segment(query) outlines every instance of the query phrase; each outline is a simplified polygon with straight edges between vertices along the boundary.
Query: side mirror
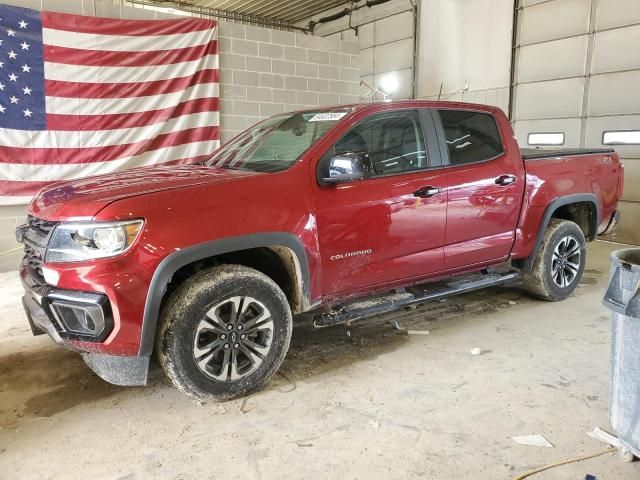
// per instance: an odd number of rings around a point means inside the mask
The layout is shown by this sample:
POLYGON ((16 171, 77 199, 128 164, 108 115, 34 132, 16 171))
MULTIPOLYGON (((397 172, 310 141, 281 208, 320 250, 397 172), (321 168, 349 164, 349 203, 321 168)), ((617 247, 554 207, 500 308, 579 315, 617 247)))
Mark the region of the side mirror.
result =
POLYGON ((363 152, 349 152, 335 155, 329 159, 328 171, 323 175, 322 184, 333 184, 349 182, 365 179, 370 177, 373 171, 371 161, 367 153, 363 152))

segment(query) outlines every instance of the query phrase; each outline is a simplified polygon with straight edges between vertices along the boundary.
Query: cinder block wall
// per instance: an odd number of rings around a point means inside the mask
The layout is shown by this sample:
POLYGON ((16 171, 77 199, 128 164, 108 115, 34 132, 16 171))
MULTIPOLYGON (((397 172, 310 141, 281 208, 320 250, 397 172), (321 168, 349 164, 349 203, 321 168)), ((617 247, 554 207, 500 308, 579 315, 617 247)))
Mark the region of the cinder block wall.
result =
POLYGON ((345 104, 358 102, 360 74, 358 66, 359 58, 359 48, 357 44, 290 32, 221 22, 219 35, 221 88, 221 114, 222 140, 225 141, 263 118, 276 114, 321 105, 345 104))
MULTIPOLYGON (((359 101, 359 46, 354 43, 220 21, 219 39, 221 98, 221 136, 223 142, 260 120, 269 116, 287 111, 322 105, 353 103, 359 101)), ((175 16, 153 10, 129 7, 116 0, 0 0, 2 3, 29 8, 123 19, 148 19, 175 18, 175 16)), ((15 226, 25 221, 26 206, 0 206, 0 254, 18 247, 14 237, 15 226)), ((20 251, 0 256, 0 272, 17 269, 20 251)))

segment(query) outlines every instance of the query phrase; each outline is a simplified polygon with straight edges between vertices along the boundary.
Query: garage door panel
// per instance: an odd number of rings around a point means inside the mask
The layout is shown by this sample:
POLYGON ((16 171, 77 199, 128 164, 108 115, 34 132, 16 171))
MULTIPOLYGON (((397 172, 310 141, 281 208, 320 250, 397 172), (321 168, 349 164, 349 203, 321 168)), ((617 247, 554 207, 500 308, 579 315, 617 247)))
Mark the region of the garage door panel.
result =
POLYGON ((559 147, 578 147, 580 138, 580 128, 581 124, 579 118, 571 119, 530 120, 526 121, 520 121, 515 124, 515 131, 519 144, 523 148, 532 148, 536 145, 528 145, 528 137, 529 133, 564 133, 565 137, 565 144, 559 147))
POLYGON ((408 39, 374 47, 374 68, 376 73, 392 71, 411 67, 413 63, 413 39, 409 38, 408 39))
MULTIPOLYGON (((640 130, 640 115, 624 115, 622 116, 592 117, 587 119, 586 123, 585 140, 585 145, 592 147, 603 147, 602 138, 604 131, 617 131, 640 130)), ((611 145, 609 146, 603 146, 613 148, 624 158, 629 158, 640 159, 640 145, 611 145)))
POLYGON ((623 199, 626 200, 640 202, 640 159, 623 159, 625 170, 624 186, 623 199))
POLYGON ((589 96, 589 115, 599 115, 634 114, 640 111, 640 93, 638 93, 638 85, 640 85, 640 71, 636 71, 596 75, 591 77, 591 84, 589 96))
POLYGON ((598 0, 596 28, 598 30, 628 25, 636 23, 640 23, 640 2, 637 0, 598 0))
POLYGON ((360 71, 361 75, 368 75, 373 73, 374 71, 373 57, 374 49, 372 48, 368 48, 360 50, 360 71))
POLYGON ((413 16, 412 12, 408 11, 403 13, 387 17, 379 20, 373 23, 374 29, 375 41, 378 45, 410 37, 412 37, 413 31, 413 16))
POLYGON ((522 47, 519 50, 517 77, 517 82, 523 82, 554 79, 572 76, 584 75, 588 38, 586 34, 582 36, 575 37, 522 47))
MULTIPOLYGON (((395 99, 407 99, 411 97, 412 73, 412 69, 395 70, 394 73, 398 81, 398 89, 394 92, 393 97, 395 99)), ((376 74, 374 78, 374 84, 377 88, 381 89, 380 81, 386 74, 376 74)))
POLYGON ((625 70, 636 68, 640 68, 640 25, 617 29, 596 33, 595 40, 595 48, 592 66, 592 73, 598 73, 625 70))
POLYGON ((640 228, 637 227, 640 225, 640 203, 630 202, 620 202, 618 206, 621 216, 620 224, 616 232, 615 239, 621 242, 628 243, 636 245, 640 245, 640 228))
POLYGON ((365 48, 369 48, 374 46, 374 23, 369 23, 358 27, 358 42, 361 49, 365 48))
POLYGON ((555 0, 522 9, 522 19, 520 37, 521 44, 551 40, 579 34, 587 33, 589 26, 590 2, 582 0, 555 0))
POLYGON ((516 92, 516 120, 529 119, 564 118, 580 117, 581 113, 584 84, 584 78, 567 79, 518 85, 516 92))

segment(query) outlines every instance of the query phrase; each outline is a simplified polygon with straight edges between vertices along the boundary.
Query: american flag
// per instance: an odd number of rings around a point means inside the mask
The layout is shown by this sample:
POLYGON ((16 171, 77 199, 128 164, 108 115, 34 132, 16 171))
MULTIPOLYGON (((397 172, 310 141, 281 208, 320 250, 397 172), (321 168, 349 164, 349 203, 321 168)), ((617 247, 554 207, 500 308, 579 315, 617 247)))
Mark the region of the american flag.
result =
POLYGON ((133 167, 161 163, 190 163, 206 158, 219 146, 219 104, 217 26, 214 21, 199 19, 153 20, 126 20, 89 17, 0 5, 0 205, 26 203, 40 188, 55 182, 122 170, 133 167))

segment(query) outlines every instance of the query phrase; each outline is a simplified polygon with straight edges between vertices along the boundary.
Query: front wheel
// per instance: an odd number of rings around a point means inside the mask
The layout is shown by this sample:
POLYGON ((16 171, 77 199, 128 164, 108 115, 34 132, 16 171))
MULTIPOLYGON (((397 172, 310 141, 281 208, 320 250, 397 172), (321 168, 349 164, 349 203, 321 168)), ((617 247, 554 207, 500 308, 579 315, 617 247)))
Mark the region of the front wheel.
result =
POLYGON ((276 283, 264 274, 246 267, 234 265, 224 265, 199 272, 189 279, 174 292, 163 311, 157 349, 161 365, 166 375, 178 389, 199 400, 210 398, 222 401, 245 395, 259 388, 273 376, 284 359, 289 346, 292 330, 292 316, 286 297, 276 283))
POLYGON ((526 290, 536 297, 548 301, 558 301, 567 298, 577 287, 584 271, 586 256, 586 242, 583 232, 577 224, 568 220, 552 219, 545 232, 543 240, 534 260, 531 271, 523 273, 523 284, 526 290))

